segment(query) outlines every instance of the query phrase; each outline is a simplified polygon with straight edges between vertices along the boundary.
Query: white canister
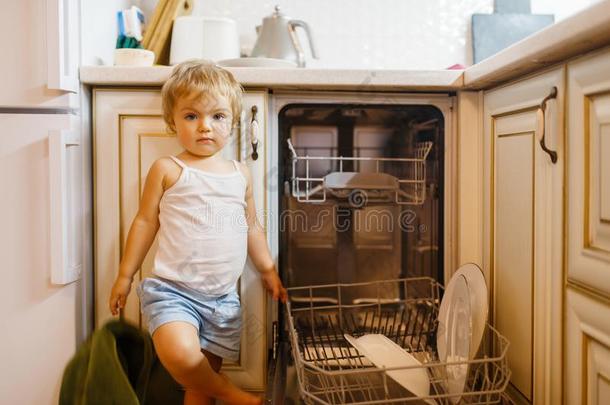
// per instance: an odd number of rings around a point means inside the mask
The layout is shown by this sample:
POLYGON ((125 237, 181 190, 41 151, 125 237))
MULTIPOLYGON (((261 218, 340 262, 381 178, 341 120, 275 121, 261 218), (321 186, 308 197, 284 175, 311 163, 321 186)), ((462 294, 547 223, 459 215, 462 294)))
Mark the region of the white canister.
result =
POLYGON ((206 59, 215 61, 232 58, 237 58, 240 56, 239 47, 239 42, 236 24, 234 20, 228 18, 193 16, 182 16, 175 19, 173 26, 170 55, 170 64, 174 65, 183 61, 191 59, 206 59))

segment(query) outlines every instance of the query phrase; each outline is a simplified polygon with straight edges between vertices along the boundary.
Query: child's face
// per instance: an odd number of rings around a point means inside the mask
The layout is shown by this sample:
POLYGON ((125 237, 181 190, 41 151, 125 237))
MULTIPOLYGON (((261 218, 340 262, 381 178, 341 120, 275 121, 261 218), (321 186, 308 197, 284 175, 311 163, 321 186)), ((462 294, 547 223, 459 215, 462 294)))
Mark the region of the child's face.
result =
POLYGON ((220 95, 205 94, 201 97, 186 96, 178 99, 174 109, 173 116, 178 140, 184 148, 194 155, 205 157, 213 156, 224 147, 231 133, 232 123, 231 107, 228 99, 220 95))

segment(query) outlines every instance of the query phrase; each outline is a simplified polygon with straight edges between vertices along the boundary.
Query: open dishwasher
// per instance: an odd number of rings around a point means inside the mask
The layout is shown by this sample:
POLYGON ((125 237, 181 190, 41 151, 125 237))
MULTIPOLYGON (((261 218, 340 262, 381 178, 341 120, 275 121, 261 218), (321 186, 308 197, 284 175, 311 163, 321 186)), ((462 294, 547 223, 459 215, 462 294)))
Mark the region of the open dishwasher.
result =
POLYGON ((461 403, 478 404, 501 402, 510 374, 506 364, 507 341, 488 324, 478 352, 467 359, 439 359, 436 340, 439 329, 438 314, 443 291, 443 269, 444 115, 431 105, 317 104, 288 104, 280 112, 278 122, 280 167, 279 218, 279 272, 289 292, 289 302, 280 311, 279 323, 274 326, 274 361, 269 369, 271 403, 346 404, 375 404, 398 403, 447 404, 461 403), (346 334, 355 337, 380 333, 418 360, 413 365, 392 370, 376 366, 344 338, 346 334), (390 377, 402 371, 426 375, 427 389, 417 395, 390 377))

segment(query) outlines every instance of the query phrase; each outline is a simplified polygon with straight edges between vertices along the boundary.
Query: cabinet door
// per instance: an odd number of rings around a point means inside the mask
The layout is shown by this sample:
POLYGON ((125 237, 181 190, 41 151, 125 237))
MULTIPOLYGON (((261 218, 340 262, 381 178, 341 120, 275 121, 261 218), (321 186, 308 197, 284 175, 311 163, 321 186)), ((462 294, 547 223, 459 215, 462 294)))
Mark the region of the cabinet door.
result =
POLYGON ((490 321, 510 342, 508 357, 509 366, 512 372, 510 390, 521 403, 554 404, 560 402, 561 362, 561 338, 557 331, 561 330, 561 306, 562 176, 563 75, 563 68, 548 73, 485 93, 484 97, 485 169, 485 217, 485 266, 491 293, 490 321), (546 147, 558 152, 559 160, 554 164, 539 144, 544 124, 546 147), (558 89, 557 97, 547 102, 545 115, 539 108, 540 103, 551 91, 554 86, 558 89))
POLYGON ((597 296, 568 283, 566 294, 565 374, 566 382, 566 404, 599 405, 607 404, 610 396, 610 299, 597 296))
POLYGON ((568 106, 567 157, 568 163, 567 178, 567 256, 566 355, 566 403, 599 404, 606 403, 610 397, 610 50, 606 49, 568 64, 568 106))
MULTIPOLYGON (((140 198, 148 171, 153 162, 160 157, 179 154, 182 150, 174 135, 168 133, 162 117, 160 92, 156 90, 96 90, 94 96, 94 124, 95 244, 96 253, 95 268, 95 286, 96 296, 95 311, 96 327, 99 327, 112 317, 107 304, 111 287, 116 276, 130 226, 139 208, 140 198)), ((223 368, 240 386, 252 390, 263 390, 266 364, 266 299, 258 274, 248 259, 239 284, 244 319, 239 361, 235 363, 226 363, 223 368)), ((266 97, 265 92, 247 93, 243 101, 244 110, 239 130, 233 136, 234 141, 228 143, 223 150, 223 156, 228 159, 237 159, 248 163, 252 174, 254 196, 258 212, 266 208, 265 193, 265 137, 266 97), (260 126, 257 161, 251 158, 251 148, 247 134, 252 118, 252 105, 257 106, 257 116, 260 126)), ((152 267, 157 245, 156 238, 135 278, 124 312, 125 319, 146 328, 140 313, 139 302, 135 289, 141 280, 152 273, 152 267)))
POLYGON ((569 227, 568 238, 569 248, 567 273, 569 282, 582 285, 595 290, 601 295, 610 296, 610 51, 570 64, 568 68, 569 92, 569 112, 568 153, 569 166, 568 179, 568 193, 569 227))

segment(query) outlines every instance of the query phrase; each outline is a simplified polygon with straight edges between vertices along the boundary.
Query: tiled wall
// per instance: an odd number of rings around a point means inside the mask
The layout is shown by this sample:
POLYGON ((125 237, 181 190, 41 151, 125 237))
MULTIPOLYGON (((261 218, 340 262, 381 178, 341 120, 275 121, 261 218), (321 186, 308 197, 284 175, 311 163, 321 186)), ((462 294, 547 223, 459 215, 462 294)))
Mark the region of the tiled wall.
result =
MULTIPOLYGON (((444 68, 456 63, 463 63, 471 59, 469 35, 470 15, 474 13, 486 13, 494 10, 490 0, 374 0, 317 0, 299 1, 279 0, 275 1, 257 0, 203 0, 194 11, 206 15, 228 17, 237 20, 242 48, 250 49, 256 39, 255 26, 261 23, 263 17, 271 13, 277 3, 285 14, 293 18, 303 20, 310 25, 320 60, 308 60, 308 67, 373 68, 396 69, 400 68, 427 69, 444 68)), ((301 35, 303 46, 307 49, 305 34, 301 35)))
MULTIPOLYGON (((196 4, 193 14, 228 17, 237 21, 242 51, 249 52, 256 39, 255 26, 262 23, 262 18, 272 13, 277 3, 288 16, 306 21, 312 29, 320 60, 308 60, 308 67, 411 69, 442 69, 457 63, 467 66, 472 63, 471 20, 472 13, 492 13, 494 0, 260 0, 193 0, 196 4)), ((537 14, 554 14, 556 22, 600 0, 531 0, 531 12, 537 14)), ((106 30, 108 44, 114 43, 116 32, 113 12, 106 13, 107 18, 100 18, 98 0, 82 0, 83 22, 95 32, 95 24, 106 30)), ((91 41, 84 40, 84 64, 92 64, 95 58, 106 63, 112 54, 112 49, 100 50, 100 42, 90 34, 91 41)), ((130 0, 134 4, 139 5, 147 16, 151 15, 158 0, 130 0)), ((109 11, 129 0, 107 0, 104 9, 109 11)), ((304 34, 300 32, 303 44, 308 53, 307 42, 304 34)))
POLYGON ((113 53, 117 38, 117 34, 116 11, 129 8, 133 2, 128 0, 80 0, 81 14, 81 65, 113 65, 113 53))
MULTIPOLYGON (((261 23, 263 17, 272 13, 274 7, 277 3, 288 16, 306 21, 311 27, 321 60, 309 60, 308 66, 317 67, 408 69, 442 69, 457 63, 468 65, 472 64, 471 35, 470 27, 472 13, 492 13, 494 0, 280 0, 199 0, 194 12, 203 15, 228 17, 237 20, 242 49, 251 49, 256 38, 255 26, 261 23)), ((532 13, 555 14, 557 21, 597 1, 593 0, 532 0, 532 13)), ((306 48, 306 39, 302 34, 302 42, 306 48)))

